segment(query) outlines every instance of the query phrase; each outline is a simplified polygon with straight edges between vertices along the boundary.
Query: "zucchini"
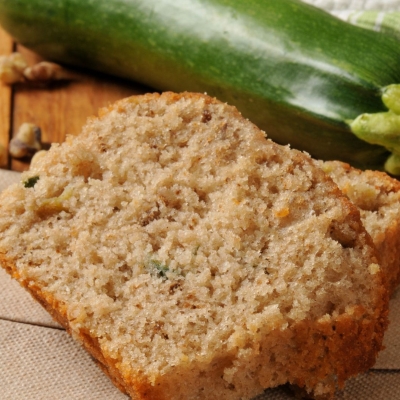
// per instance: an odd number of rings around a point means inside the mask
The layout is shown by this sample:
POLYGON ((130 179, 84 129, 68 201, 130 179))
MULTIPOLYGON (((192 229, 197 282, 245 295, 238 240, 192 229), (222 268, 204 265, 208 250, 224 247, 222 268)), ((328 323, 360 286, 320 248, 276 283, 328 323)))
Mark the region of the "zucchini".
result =
POLYGON ((238 107, 242 114, 264 130, 273 141, 307 151, 314 157, 326 160, 340 159, 360 168, 381 169, 393 146, 367 143, 352 133, 352 123, 359 115, 381 113, 388 110, 381 98, 383 88, 400 82, 400 46, 396 39, 346 23, 317 8, 295 0, 263 1, 255 0, 0 0, 0 24, 19 42, 48 59, 73 65, 88 67, 143 83, 157 90, 188 91, 205 92, 238 107))

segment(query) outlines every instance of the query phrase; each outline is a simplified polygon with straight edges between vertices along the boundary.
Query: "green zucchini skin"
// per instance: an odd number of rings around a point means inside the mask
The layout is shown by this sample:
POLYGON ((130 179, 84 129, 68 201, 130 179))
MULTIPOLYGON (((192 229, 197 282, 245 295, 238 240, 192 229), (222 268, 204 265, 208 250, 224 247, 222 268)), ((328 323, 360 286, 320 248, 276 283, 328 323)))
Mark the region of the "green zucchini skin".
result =
POLYGON ((303 150, 320 159, 339 159, 361 168, 381 169, 388 153, 384 147, 368 144, 352 134, 346 122, 364 113, 373 113, 386 110, 381 98, 381 89, 387 85, 400 82, 400 47, 398 41, 375 32, 356 27, 341 21, 318 9, 296 0, 262 1, 256 0, 0 0, 0 24, 18 41, 47 59, 94 69, 140 82, 160 91, 196 91, 205 92, 238 107, 242 114, 260 127, 273 141, 303 150))

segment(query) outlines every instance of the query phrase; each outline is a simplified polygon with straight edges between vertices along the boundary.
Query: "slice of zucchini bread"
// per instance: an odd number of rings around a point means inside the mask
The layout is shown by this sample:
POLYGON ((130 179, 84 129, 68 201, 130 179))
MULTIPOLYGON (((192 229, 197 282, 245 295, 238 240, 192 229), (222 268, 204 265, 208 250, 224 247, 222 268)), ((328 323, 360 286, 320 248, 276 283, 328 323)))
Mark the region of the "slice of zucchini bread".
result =
POLYGON ((352 167, 348 164, 337 161, 331 161, 327 162, 321 162, 322 169, 335 181, 346 196, 359 208, 363 224, 371 236, 376 246, 380 265, 386 278, 386 284, 390 294, 392 294, 400 282, 400 182, 384 173, 377 171, 361 171, 352 167))
POLYGON ((266 388, 290 382, 317 396, 330 396, 348 377, 372 367, 387 324, 387 296, 371 239, 362 225, 358 211, 331 180, 307 155, 273 143, 234 108, 204 95, 163 93, 132 97, 118 102, 87 122, 81 135, 51 148, 21 180, 2 194, 0 204, 0 256, 2 264, 97 360, 116 385, 135 399, 175 400, 202 399, 250 399, 266 388))

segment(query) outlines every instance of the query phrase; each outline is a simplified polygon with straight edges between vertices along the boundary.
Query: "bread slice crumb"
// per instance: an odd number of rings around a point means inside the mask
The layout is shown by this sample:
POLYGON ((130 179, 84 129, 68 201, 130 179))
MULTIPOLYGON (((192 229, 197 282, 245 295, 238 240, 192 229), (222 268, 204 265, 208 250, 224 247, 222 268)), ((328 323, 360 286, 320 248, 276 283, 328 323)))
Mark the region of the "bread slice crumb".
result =
POLYGON ((250 399, 265 389, 289 382, 316 396, 329 396, 348 378, 371 367, 382 344, 382 336, 387 324, 387 297, 372 241, 361 222, 358 210, 326 175, 306 154, 273 143, 234 108, 204 95, 164 93, 132 97, 113 104, 87 123, 80 135, 50 149, 21 180, 2 194, 0 204, 0 259, 3 265, 95 358, 117 386, 135 399, 250 399))

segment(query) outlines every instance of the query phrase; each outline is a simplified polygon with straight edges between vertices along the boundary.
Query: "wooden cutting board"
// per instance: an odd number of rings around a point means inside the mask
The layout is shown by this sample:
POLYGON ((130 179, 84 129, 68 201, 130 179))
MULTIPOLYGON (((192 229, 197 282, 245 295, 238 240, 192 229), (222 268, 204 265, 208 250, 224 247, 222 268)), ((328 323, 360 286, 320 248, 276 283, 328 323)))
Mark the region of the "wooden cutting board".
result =
MULTIPOLYGON (((40 127, 42 131, 42 139, 45 144, 63 141, 67 135, 74 135, 78 134, 86 120, 89 116, 96 115, 99 108, 106 106, 121 98, 150 91, 151 89, 134 83, 87 71, 80 71, 83 80, 59 83, 43 86, 28 84, 19 84, 10 86, 0 83, 0 145, 7 149, 10 138, 16 133, 21 123, 30 122, 40 127)), ((14 51, 22 53, 30 66, 42 60, 38 55, 15 43, 7 33, 0 28, 0 56, 9 54, 14 51)), ((0 168, 10 169, 16 171, 22 171, 29 168, 29 162, 12 159, 8 156, 0 162, 0 168)))

